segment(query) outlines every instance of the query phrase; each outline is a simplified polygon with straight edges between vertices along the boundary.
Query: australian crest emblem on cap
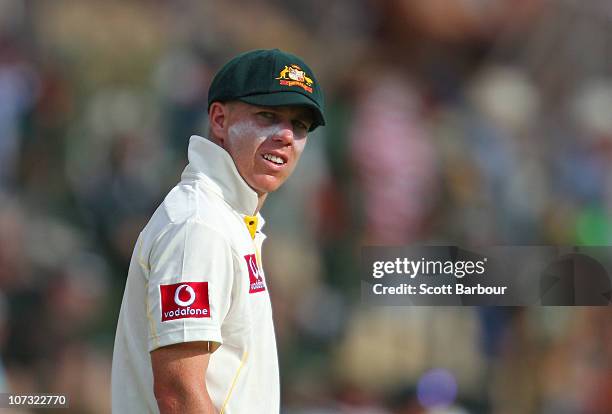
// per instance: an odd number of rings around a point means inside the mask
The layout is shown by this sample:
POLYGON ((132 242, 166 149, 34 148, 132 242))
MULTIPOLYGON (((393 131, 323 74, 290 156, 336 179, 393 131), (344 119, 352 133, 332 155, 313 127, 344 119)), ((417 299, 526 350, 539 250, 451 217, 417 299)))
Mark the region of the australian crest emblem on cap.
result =
POLYGON ((290 66, 285 65, 285 67, 280 71, 279 76, 275 79, 279 80, 280 85, 287 86, 298 86, 310 93, 314 92, 312 88, 313 80, 307 76, 303 70, 299 66, 295 64, 291 64, 290 66))

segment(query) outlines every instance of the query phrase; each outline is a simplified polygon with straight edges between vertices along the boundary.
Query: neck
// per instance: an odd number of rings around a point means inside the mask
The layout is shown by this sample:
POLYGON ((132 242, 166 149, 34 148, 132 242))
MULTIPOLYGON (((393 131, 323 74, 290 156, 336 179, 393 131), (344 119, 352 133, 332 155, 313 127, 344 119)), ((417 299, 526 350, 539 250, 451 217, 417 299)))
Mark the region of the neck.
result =
MULTIPOLYGON (((214 135, 210 129, 208 133, 209 141, 210 141, 222 148, 227 152, 229 153, 223 144, 223 141, 214 136, 214 135)), ((264 203, 268 193, 264 193, 260 194, 257 191, 258 197, 258 202, 254 215, 257 215, 264 203)))
POLYGON ((258 194, 258 202, 256 210, 254 214, 256 215, 260 210, 264 203, 266 199, 268 194, 266 193, 262 193, 264 194, 258 194))

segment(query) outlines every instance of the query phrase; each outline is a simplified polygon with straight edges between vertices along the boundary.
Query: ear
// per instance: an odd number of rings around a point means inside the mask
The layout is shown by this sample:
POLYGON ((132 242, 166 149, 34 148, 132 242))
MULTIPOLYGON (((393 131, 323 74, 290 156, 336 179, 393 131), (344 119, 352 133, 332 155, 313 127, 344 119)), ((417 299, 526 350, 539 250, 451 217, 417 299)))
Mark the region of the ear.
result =
POLYGON ((221 102, 213 102, 209 109, 209 127, 211 138, 222 147, 227 136, 228 123, 229 105, 221 102))

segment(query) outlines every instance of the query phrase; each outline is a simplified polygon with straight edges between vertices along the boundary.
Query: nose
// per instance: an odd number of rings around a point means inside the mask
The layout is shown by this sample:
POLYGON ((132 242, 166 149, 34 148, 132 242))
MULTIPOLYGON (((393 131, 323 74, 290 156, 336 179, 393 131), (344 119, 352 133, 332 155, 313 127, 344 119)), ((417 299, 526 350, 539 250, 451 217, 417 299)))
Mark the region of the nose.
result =
POLYGON ((290 122, 286 123, 283 123, 277 131, 273 134, 273 140, 280 143, 284 146, 288 146, 293 144, 294 140, 294 136, 292 124, 290 122))

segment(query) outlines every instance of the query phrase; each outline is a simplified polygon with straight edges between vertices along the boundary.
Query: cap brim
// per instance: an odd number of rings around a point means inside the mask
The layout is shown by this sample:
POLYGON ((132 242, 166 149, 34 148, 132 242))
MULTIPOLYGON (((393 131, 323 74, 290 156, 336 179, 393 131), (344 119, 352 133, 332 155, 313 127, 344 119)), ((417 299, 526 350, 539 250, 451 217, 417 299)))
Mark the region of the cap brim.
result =
POLYGON ((237 100, 254 105, 269 106, 305 106, 313 110, 313 114, 315 118, 309 131, 313 131, 316 127, 325 125, 325 119, 321 109, 315 102, 305 95, 296 92, 286 91, 262 94, 250 95, 243 97, 237 98, 237 100))

